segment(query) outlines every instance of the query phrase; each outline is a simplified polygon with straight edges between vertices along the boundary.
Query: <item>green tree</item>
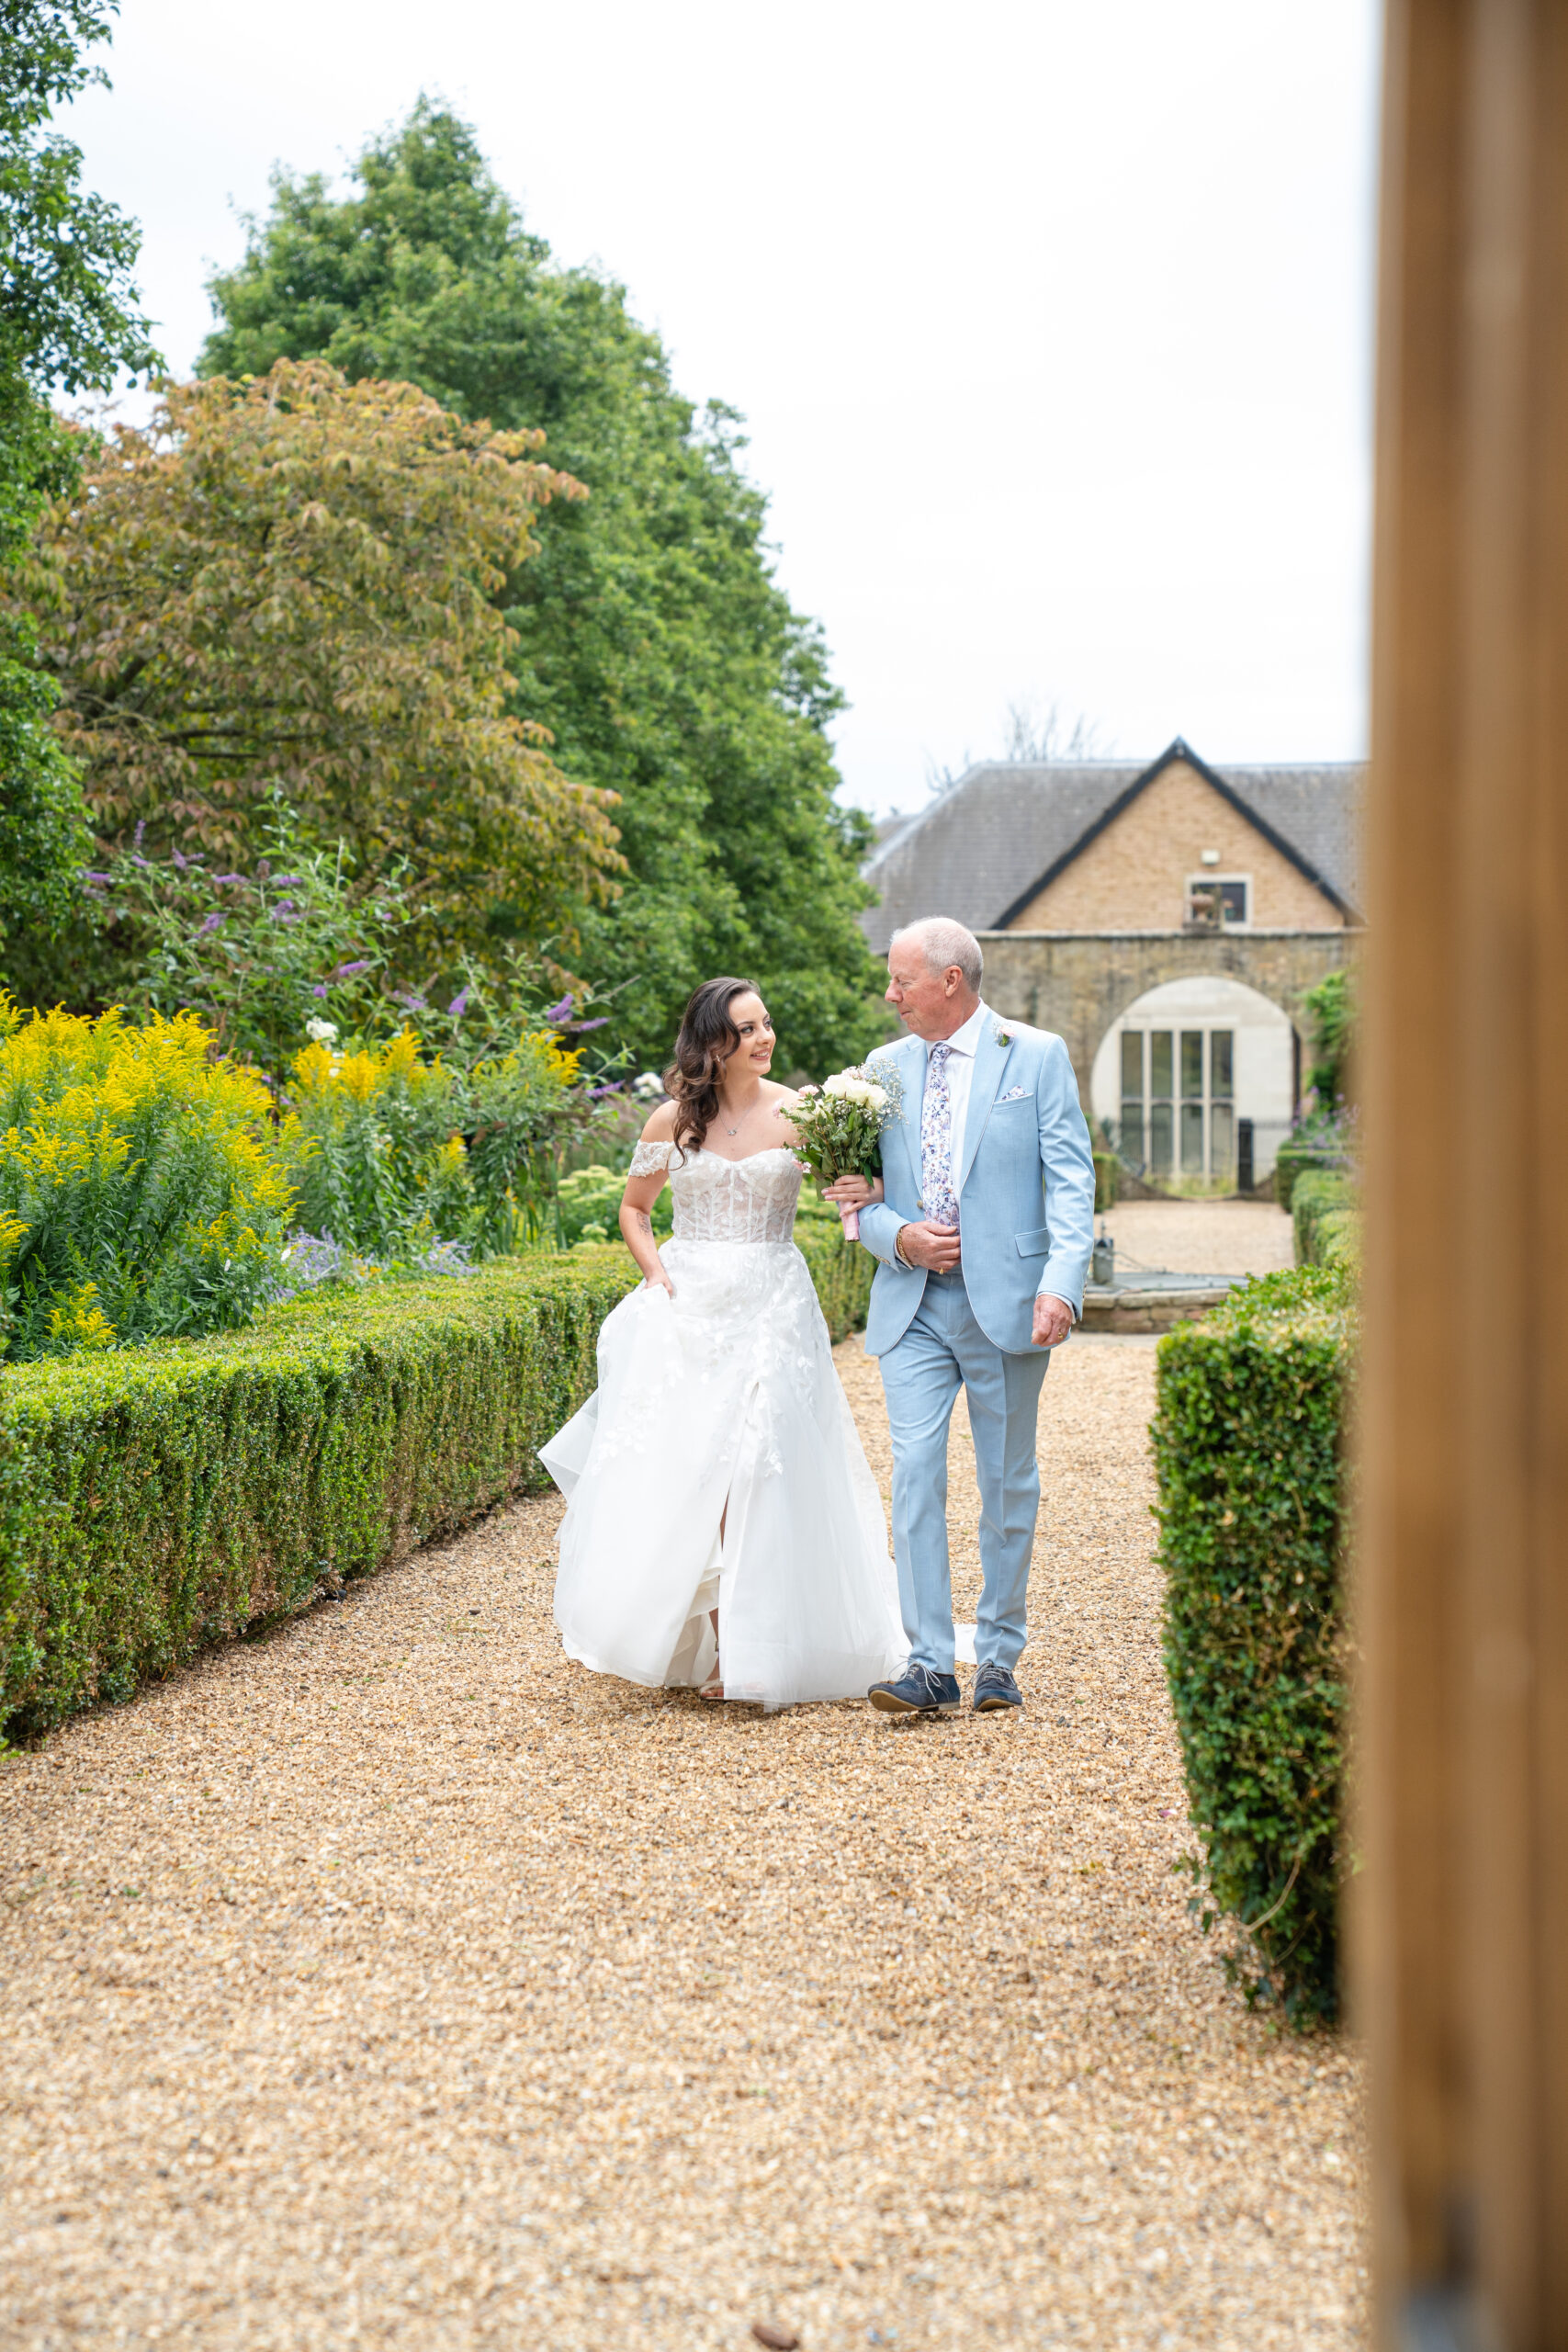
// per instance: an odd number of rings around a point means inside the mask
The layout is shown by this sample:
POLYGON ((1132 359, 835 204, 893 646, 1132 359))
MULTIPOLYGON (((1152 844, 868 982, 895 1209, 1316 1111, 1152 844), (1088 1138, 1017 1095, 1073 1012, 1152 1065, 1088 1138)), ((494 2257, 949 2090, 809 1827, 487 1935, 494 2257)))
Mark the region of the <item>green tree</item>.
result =
MULTIPOLYGON (((468 128, 423 98, 403 127, 367 148, 349 195, 332 196, 323 176, 276 174, 271 214, 253 225, 244 260, 210 288, 220 320, 200 365, 233 376, 267 370, 279 355, 322 355, 351 377, 405 377, 467 418, 545 429, 550 459, 589 485, 588 502, 551 511, 536 558, 502 594, 513 627, 516 710, 547 726, 566 773, 622 796, 616 818, 631 875, 620 899, 581 922, 583 966, 607 982, 637 977, 618 1000, 617 1034, 644 1062, 662 1055, 689 987, 715 968, 753 974, 767 991, 789 1066, 821 1067, 854 1055, 880 1035, 875 975, 854 918, 867 896, 856 868, 870 838, 864 819, 840 808, 827 727, 840 705, 818 629, 794 612, 771 574, 763 498, 742 474, 738 419, 719 407, 700 415, 673 391, 660 341, 629 316, 624 289, 588 270, 559 267, 489 175, 468 128)), ((502 932, 519 918, 497 908, 491 920, 502 932)))
POLYGON ((123 427, 43 527, 22 582, 45 608, 40 657, 61 687, 64 741, 85 765, 89 806, 105 838, 145 824, 149 845, 240 854, 249 845, 276 792, 327 842, 345 842, 363 888, 407 860, 424 921, 408 945, 425 958, 482 936, 485 907, 504 899, 536 937, 613 889, 621 866, 607 794, 566 779, 542 745, 540 729, 509 714, 508 627, 492 596, 533 550, 532 525, 542 504, 580 486, 533 458, 540 435, 463 423, 410 384, 346 380, 326 363, 283 360, 265 378, 167 385, 148 430, 123 427))
MULTIPOLYGON (((0 574, 12 572, 48 500, 66 494, 75 475, 75 447, 44 397, 52 383, 69 391, 109 386, 121 368, 137 370, 153 360, 130 285, 140 232, 117 209, 81 187, 81 151, 48 128, 52 109, 104 76, 82 53, 108 35, 114 0, 14 0, 0 15, 0 574)), ((35 667, 36 630, 28 606, 13 602, 0 616, 0 951, 13 963, 17 935, 35 939, 56 930, 75 903, 87 840, 77 773, 49 724, 55 691, 35 667)))

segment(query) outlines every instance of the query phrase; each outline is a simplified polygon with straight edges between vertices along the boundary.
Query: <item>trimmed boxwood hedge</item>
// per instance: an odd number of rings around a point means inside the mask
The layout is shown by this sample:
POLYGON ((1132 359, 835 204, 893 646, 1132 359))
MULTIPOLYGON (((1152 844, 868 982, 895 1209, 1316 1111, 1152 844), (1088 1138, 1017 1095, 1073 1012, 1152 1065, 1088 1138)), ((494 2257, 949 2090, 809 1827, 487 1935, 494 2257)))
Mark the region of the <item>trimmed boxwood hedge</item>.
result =
POLYGON ((1295 1184, 1306 1171, 1346 1171, 1347 1159, 1342 1148, 1326 1140, 1315 1140, 1308 1136, 1289 1137, 1278 1148, 1272 1179, 1276 1204, 1288 1212, 1292 1208, 1295 1184))
POLYGON ((808 1266, 831 1340, 836 1345, 852 1331, 864 1328, 876 1262, 866 1249, 845 1241, 835 1215, 832 1228, 804 1220, 796 1225, 795 1240, 808 1266))
MULTIPOLYGON (((614 1245, 487 1264, 468 1278, 384 1283, 272 1308, 250 1329, 193 1340, 77 1355, 0 1371, 0 1737, 32 1736, 97 1699, 122 1699, 213 1641, 291 1611, 487 1510, 512 1491, 546 1483, 536 1450, 593 1386, 597 1334, 605 1314, 638 1280, 628 1253, 614 1245)), ((873 1261, 833 1228, 806 1225, 800 1241, 835 1340, 863 1321, 873 1261)))
POLYGON ((97 1698, 119 1699, 215 1639, 301 1607, 343 1577, 365 1573, 542 1476, 535 1450, 592 1385, 598 1325, 637 1276, 624 1251, 604 1250, 549 1260, 499 1261, 468 1278, 387 1283, 274 1307, 250 1329, 197 1340, 87 1354, 9 1369, 0 1375, 0 1719, 14 1736, 40 1729, 97 1698))
POLYGON ((1224 1913, 1246 1931, 1234 1969, 1253 1999, 1276 1998, 1302 2027, 1337 2013, 1337 1903, 1348 1859, 1343 1806, 1348 1656, 1341 1577, 1345 1476, 1342 1440, 1352 1378, 1355 1310, 1351 1270, 1339 1265, 1272 1275, 1244 1286, 1202 1324, 1180 1326, 1159 1343, 1154 1442, 1165 1581, 1164 1652, 1201 1858, 1192 1857, 1205 1927, 1224 1913))
POLYGON ((1360 1251, 1360 1216, 1357 1185, 1348 1174, 1332 1170, 1305 1169, 1297 1175, 1292 1194, 1294 1254, 1298 1264, 1325 1265, 1343 1261, 1359 1265, 1360 1251))

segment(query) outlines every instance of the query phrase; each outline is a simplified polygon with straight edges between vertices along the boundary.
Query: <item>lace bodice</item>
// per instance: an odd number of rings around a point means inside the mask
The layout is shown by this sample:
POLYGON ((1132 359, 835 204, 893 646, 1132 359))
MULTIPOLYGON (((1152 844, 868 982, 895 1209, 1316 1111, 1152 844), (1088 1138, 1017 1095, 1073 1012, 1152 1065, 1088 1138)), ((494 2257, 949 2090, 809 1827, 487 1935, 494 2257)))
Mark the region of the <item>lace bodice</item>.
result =
POLYGON ((676 1239, 717 1242, 786 1243, 792 1240, 795 1206, 803 1181, 803 1168, 787 1147, 773 1148, 733 1162, 705 1148, 682 1154, 669 1143, 637 1143, 629 1173, 639 1178, 669 1167, 673 1205, 673 1233, 676 1239))

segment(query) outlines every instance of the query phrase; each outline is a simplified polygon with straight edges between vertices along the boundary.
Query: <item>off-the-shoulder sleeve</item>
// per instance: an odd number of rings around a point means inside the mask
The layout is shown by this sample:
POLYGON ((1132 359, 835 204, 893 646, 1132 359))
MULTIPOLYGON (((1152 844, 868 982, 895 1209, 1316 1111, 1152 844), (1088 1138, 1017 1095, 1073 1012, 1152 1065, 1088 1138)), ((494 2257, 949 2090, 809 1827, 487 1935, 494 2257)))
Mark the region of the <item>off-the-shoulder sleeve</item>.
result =
POLYGON ((635 1147, 628 1172, 630 1179, 639 1179, 663 1171, 668 1168, 673 1149, 671 1142, 640 1140, 635 1147))

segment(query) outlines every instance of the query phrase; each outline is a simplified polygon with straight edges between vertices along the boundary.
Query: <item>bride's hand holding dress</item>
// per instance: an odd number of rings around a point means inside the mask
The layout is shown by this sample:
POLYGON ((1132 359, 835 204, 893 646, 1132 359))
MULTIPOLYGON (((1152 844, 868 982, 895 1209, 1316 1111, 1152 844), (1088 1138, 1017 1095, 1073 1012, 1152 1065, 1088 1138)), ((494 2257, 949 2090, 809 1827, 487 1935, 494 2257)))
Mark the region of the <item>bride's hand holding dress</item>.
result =
POLYGON ((657 1148, 672 1143, 673 1115, 669 1105, 664 1105, 648 1121, 634 1158, 619 1212, 620 1231, 649 1287, 661 1287, 673 1298, 673 1283, 660 1258, 653 1232, 650 1214, 668 1179, 669 1150, 657 1148))

